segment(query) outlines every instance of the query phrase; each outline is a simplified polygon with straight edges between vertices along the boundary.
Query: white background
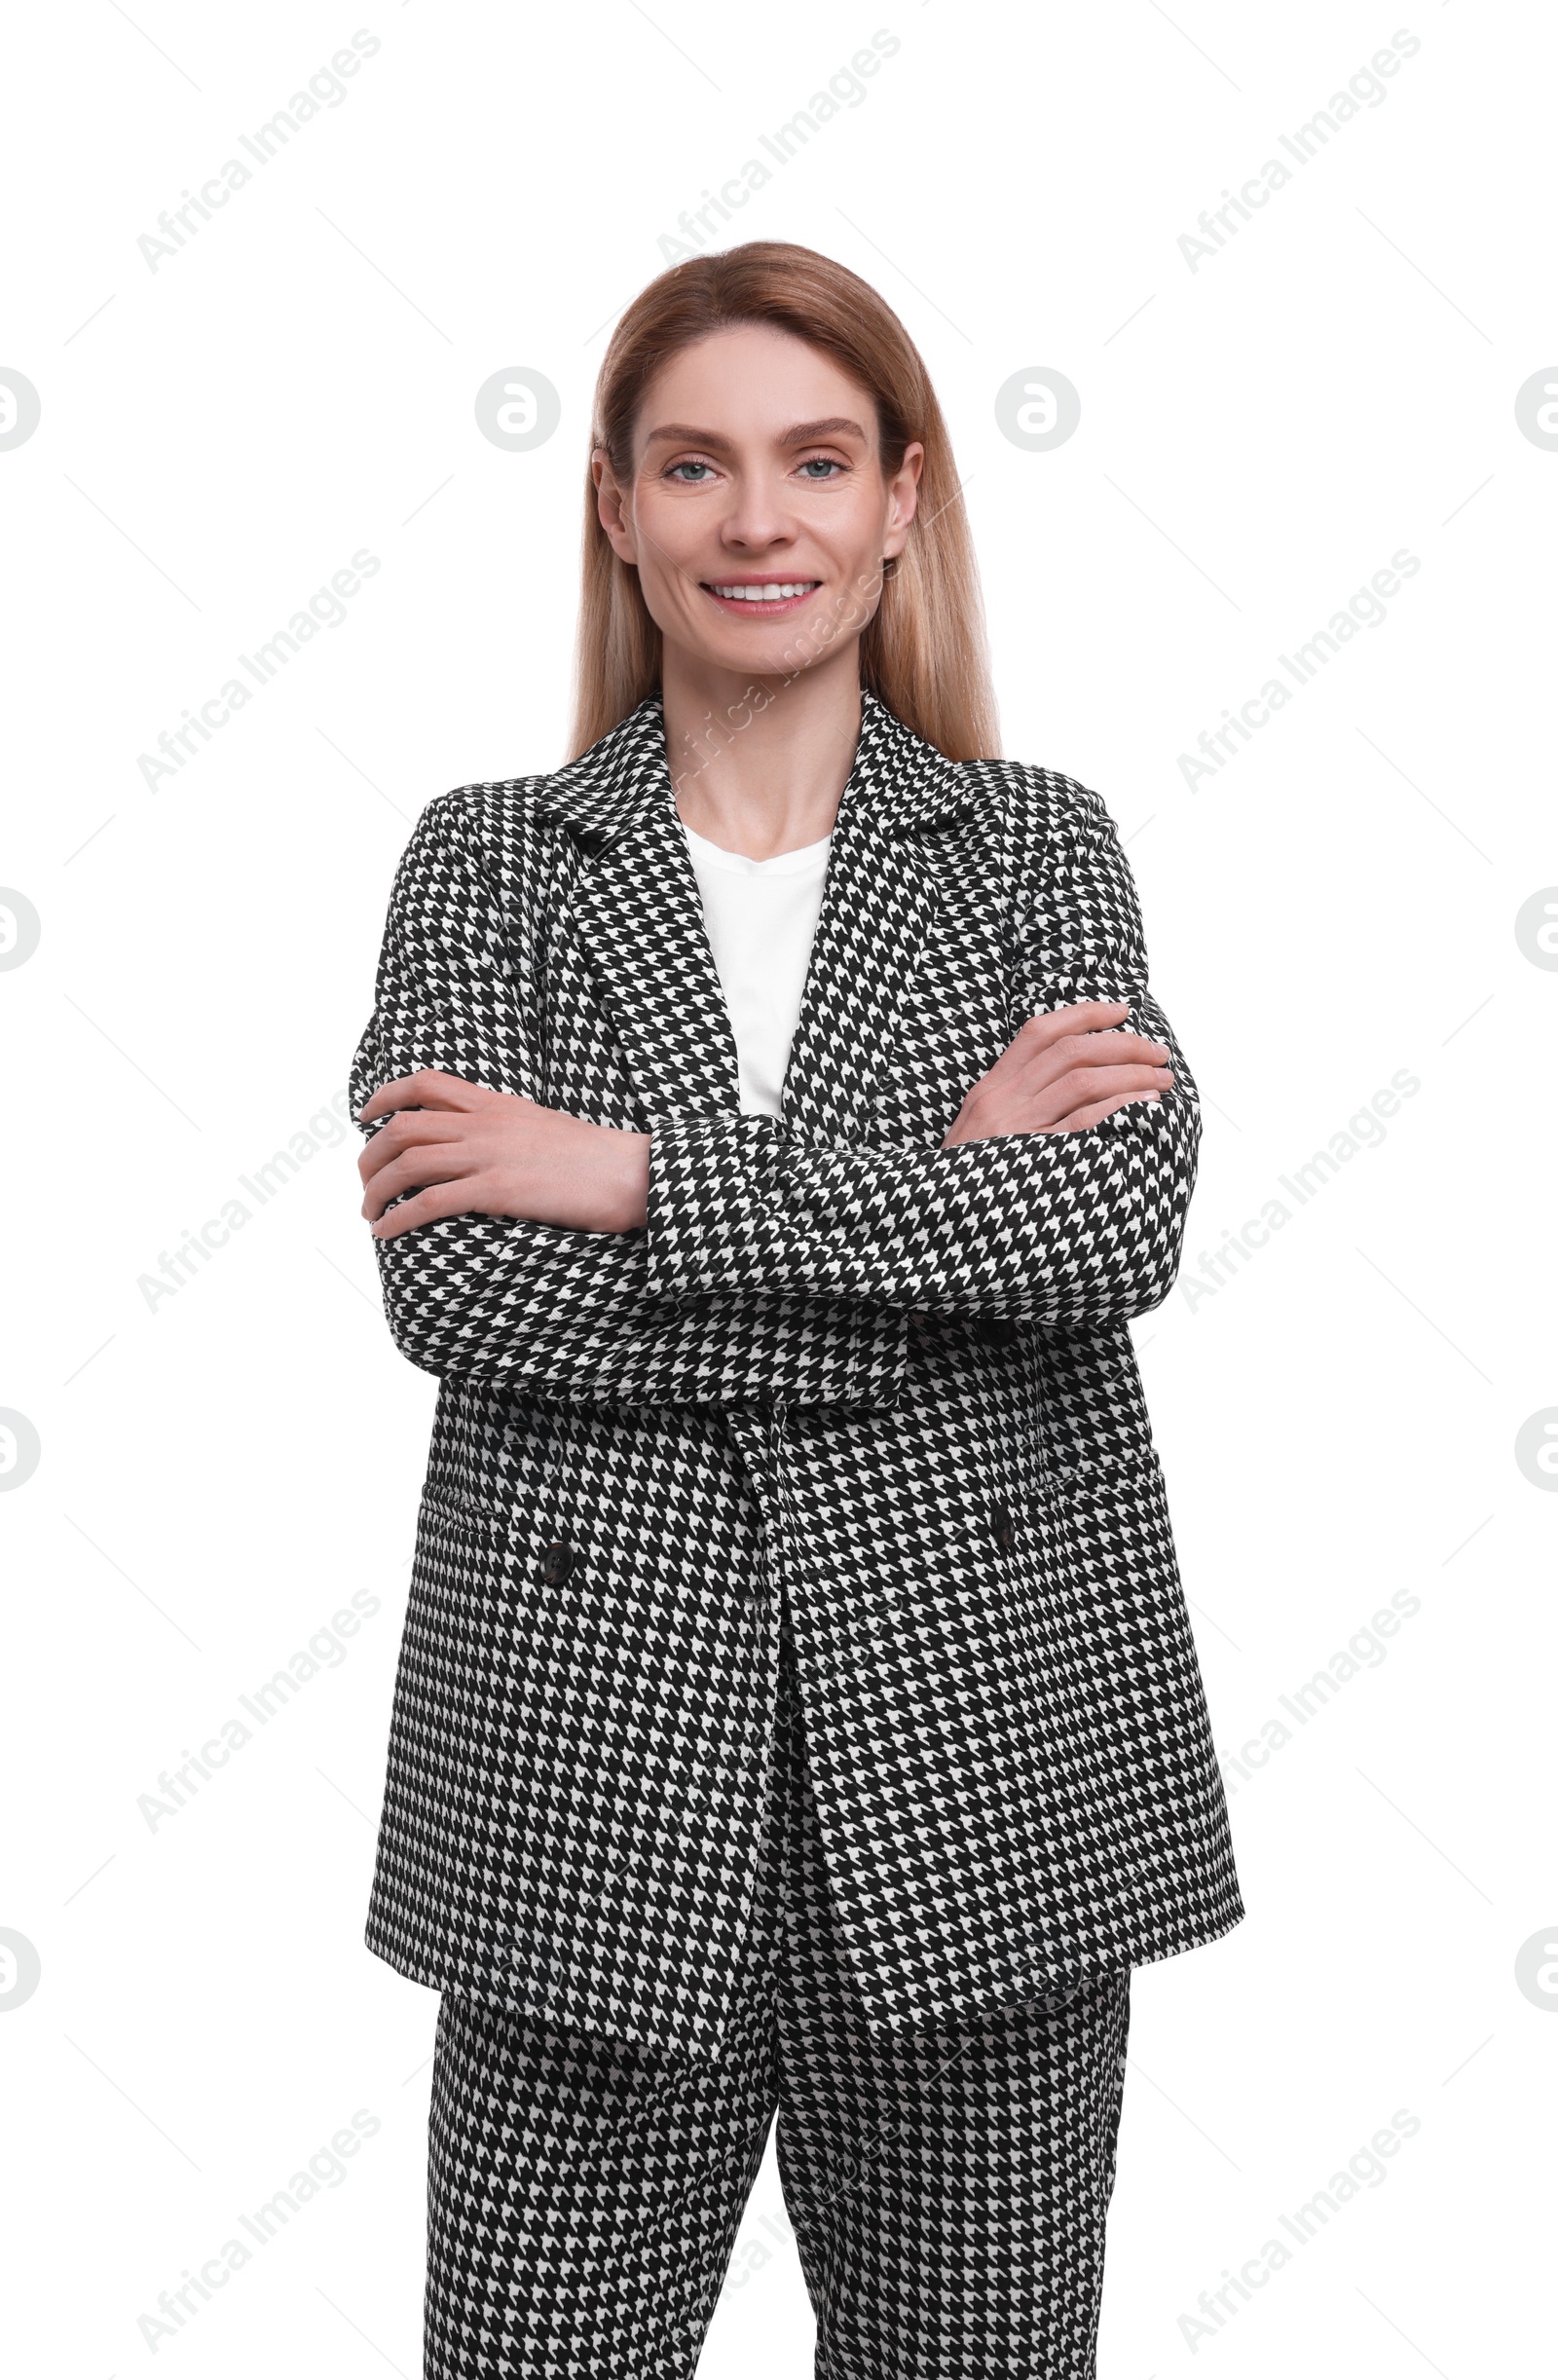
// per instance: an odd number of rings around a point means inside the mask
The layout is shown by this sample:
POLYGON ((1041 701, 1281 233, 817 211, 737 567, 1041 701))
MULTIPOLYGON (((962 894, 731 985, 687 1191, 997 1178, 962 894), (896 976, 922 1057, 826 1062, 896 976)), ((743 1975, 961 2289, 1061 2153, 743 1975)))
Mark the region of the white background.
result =
MULTIPOLYGON (((1551 2323, 1538 2295, 1558 2017, 1516 1986, 1520 1946, 1558 1927, 1551 1819, 1551 1500, 1516 1465, 1516 1431, 1558 1400, 1546 1216, 1555 975, 1516 946, 1516 911, 1558 877, 1548 724, 1557 456, 1520 432, 1514 393, 1558 357, 1550 226, 1554 20, 1536 6, 1094 7, 738 10, 686 0, 571 13, 485 5, 228 10, 106 0, 12 19, 3 131, 9 289, 0 357, 41 391, 38 430, 0 459, 9 702, 0 877, 40 913, 37 954, 0 979, 7 1057, 9 1291, 0 1398, 40 1432, 36 1473, 0 1503, 8 1551, 3 1924, 36 1947, 40 1986, 1 2017, 14 2368, 107 2380, 149 2360, 137 2323, 361 2109, 380 2127, 331 2186, 154 2356, 188 2375, 419 2373, 427 2098, 436 2001, 361 1946, 395 1657, 434 1383, 395 1357, 383 1322, 350 1135, 327 1119, 366 1016, 391 869, 424 801, 461 781, 553 767, 563 755, 589 396, 610 322, 665 260, 659 242, 883 26, 900 48, 721 236, 806 242, 872 279, 923 348, 950 423, 983 572, 1007 754, 1064 769, 1104 795, 1137 870, 1156 987, 1196 1069, 1207 1123, 1180 1285, 1137 1334, 1220 1750, 1268 1757, 1230 1783, 1247 1920, 1216 1946, 1138 1972, 1101 2344, 1104 2380, 1178 2372, 1477 2376, 1530 2369, 1551 2323), (346 92, 155 272, 136 244, 364 24, 380 42, 346 92), (381 1604, 345 1651, 179 1811, 150 1828, 138 1803, 357 1590, 381 1604), (363 547, 382 563, 331 627, 155 791, 136 763, 363 547), (1178 762, 1403 547, 1422 568, 1250 743, 1192 790, 1178 762), (1177 243, 1404 26, 1419 52, 1253 219, 1193 272, 1177 243), (1416 2134, 1265 2287, 1185 2319, 1400 2110, 1416 2134), (175 1294, 150 1307, 138 1283, 313 1118, 318 1154, 175 1294), (477 431, 474 390, 507 366, 542 371, 562 393, 558 433, 516 455, 477 431), (1040 366, 1078 386, 1081 428, 1053 453, 1023 452, 996 427, 995 390, 1040 366), (1419 1608, 1277 1749, 1262 1727, 1399 1591, 1419 1608), (1302 1207, 1280 1187, 1403 1068, 1421 1087, 1302 1207), (1292 1218, 1197 1304, 1185 1283, 1275 1196, 1292 1218)), ((716 2376, 809 2372, 811 2324, 768 2166, 701 2367, 716 2376)))

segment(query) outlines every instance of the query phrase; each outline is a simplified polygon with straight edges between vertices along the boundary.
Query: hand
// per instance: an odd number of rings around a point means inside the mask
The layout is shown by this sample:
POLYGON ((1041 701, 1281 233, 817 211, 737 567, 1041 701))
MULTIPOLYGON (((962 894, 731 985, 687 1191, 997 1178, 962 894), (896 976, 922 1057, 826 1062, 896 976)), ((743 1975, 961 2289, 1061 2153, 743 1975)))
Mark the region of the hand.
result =
POLYGON ((645 1226, 649 1135, 594 1125, 515 1095, 493 1092, 437 1069, 424 1069, 381 1087, 359 1111, 364 1122, 390 1118, 363 1150, 357 1166, 366 1190, 361 1209, 377 1239, 390 1239, 424 1223, 463 1213, 489 1214, 587 1231, 615 1232, 645 1226), (408 1189, 418 1193, 387 1214, 390 1202, 408 1189))
POLYGON ((1025 1134, 1081 1131, 1132 1100, 1155 1098, 1174 1081, 1166 1045, 1115 1028, 1130 1010, 1125 1002, 1084 1002, 1030 1018, 993 1065, 970 1090, 943 1144, 1025 1134))

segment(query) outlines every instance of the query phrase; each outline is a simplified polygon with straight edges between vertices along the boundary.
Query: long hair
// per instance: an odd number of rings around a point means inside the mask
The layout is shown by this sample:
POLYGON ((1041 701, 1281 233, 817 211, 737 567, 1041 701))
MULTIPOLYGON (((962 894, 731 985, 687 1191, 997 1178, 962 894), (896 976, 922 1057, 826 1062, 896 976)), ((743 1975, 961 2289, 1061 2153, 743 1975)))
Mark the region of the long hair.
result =
MULTIPOLYGON (((880 428, 880 464, 885 478, 895 475, 911 439, 924 444, 916 511, 903 550, 882 572, 879 601, 860 642, 861 681, 909 728, 953 761, 999 756, 997 712, 990 679, 978 571, 946 427, 922 358, 899 318, 871 285, 843 266, 802 245, 754 241, 725 251, 684 261, 654 279, 628 307, 612 334, 597 380, 590 450, 603 449, 619 483, 630 483, 638 410, 652 376, 678 352, 712 333, 747 322, 783 329, 830 355, 874 401, 880 428)), ((588 749, 659 686, 662 639, 645 602, 637 570, 617 557, 599 520, 593 476, 587 465, 571 760, 588 749)))

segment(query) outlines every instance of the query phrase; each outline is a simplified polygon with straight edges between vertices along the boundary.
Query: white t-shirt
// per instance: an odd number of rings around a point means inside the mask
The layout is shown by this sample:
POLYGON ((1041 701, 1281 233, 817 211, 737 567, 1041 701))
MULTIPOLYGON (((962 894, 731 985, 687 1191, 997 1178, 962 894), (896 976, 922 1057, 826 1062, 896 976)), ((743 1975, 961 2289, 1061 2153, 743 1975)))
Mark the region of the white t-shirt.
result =
POLYGON ((724 996, 739 1059, 740 1106, 743 1112, 779 1115, 784 1075, 798 1021, 822 897, 832 837, 761 861, 728 851, 694 833, 684 822, 712 948, 724 996))

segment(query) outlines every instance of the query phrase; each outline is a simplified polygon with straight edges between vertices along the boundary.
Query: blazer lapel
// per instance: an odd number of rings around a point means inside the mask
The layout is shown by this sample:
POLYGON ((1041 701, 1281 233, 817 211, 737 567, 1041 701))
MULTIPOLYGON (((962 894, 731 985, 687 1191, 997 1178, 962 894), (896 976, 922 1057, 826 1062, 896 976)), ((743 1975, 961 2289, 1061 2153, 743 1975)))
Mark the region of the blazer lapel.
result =
POLYGON ((696 878, 671 790, 659 698, 651 695, 587 753, 548 779, 544 806, 571 829, 584 855, 571 895, 571 918, 620 1042, 646 1122, 739 1108, 737 1054, 703 917, 696 878))
MULTIPOLYGON (((569 828, 583 854, 572 896, 571 916, 623 1048, 647 1123, 658 1117, 740 1111, 736 1050, 666 762, 661 699, 651 694, 599 743, 546 781, 545 807, 569 828)), ((782 1097, 782 1122, 810 1138, 866 1138, 870 1102, 904 997, 941 900, 935 868, 923 838, 966 813, 970 799, 959 769, 908 728, 872 692, 862 691, 862 729, 835 825, 820 914, 782 1097)))
POLYGON ((913 734, 877 697, 863 689, 861 734, 835 826, 818 925, 782 1097, 782 1121, 812 1138, 867 1140, 873 1091, 892 1045, 895 1025, 942 900, 929 837, 964 814, 971 799, 959 770, 932 746, 913 734))

